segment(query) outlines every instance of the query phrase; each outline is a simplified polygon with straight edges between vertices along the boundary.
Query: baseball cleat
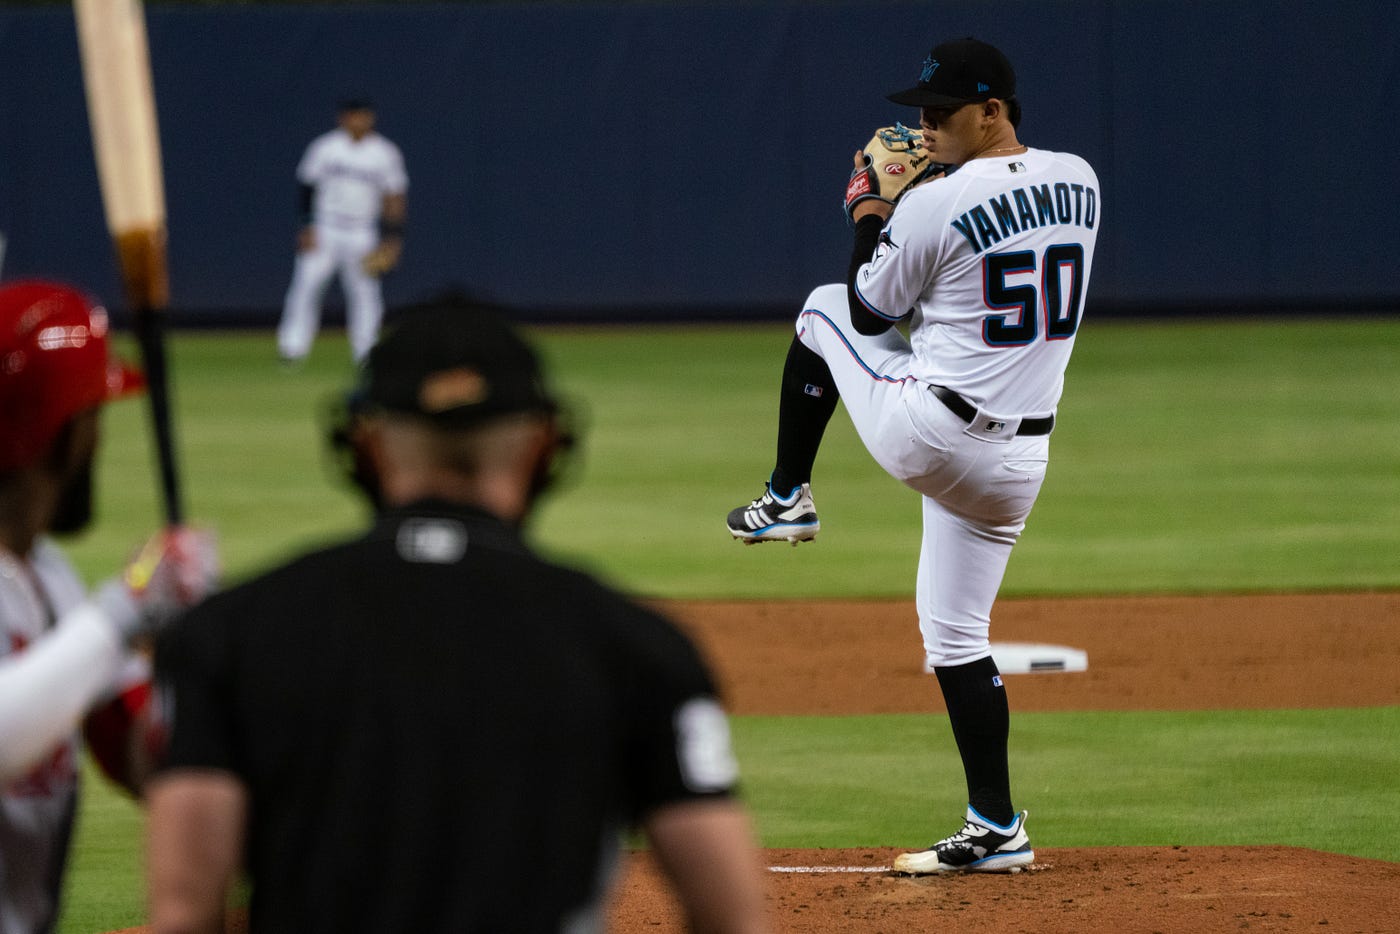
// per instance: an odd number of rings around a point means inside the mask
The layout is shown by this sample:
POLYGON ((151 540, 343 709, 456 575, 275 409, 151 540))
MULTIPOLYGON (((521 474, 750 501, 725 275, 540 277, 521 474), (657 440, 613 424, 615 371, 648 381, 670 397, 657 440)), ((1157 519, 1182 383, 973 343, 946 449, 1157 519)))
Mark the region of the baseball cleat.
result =
POLYGON ((948 872, 982 872, 1015 873, 1034 862, 1034 854, 1024 827, 1027 812, 1023 811, 1008 826, 1001 826, 981 816, 973 807, 968 806, 963 829, 923 851, 902 854, 894 859, 893 870, 898 873, 920 875, 948 872))
POLYGON ((763 495, 749 504, 732 510, 727 516, 727 526, 733 538, 752 544, 770 541, 789 541, 795 546, 800 542, 814 539, 820 528, 809 484, 805 483, 794 489, 785 498, 776 495, 767 483, 763 495))

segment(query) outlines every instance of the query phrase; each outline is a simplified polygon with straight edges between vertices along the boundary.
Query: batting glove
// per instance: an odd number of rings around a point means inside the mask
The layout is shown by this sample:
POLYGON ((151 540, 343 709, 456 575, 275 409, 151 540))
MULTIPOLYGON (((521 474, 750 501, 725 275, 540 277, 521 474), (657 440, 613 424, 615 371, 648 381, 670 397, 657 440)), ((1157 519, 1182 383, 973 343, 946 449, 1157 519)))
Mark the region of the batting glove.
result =
POLYGON ((198 603, 215 590, 219 569, 216 541, 212 532, 180 526, 172 526, 154 535, 119 576, 103 583, 93 600, 103 610, 126 640, 158 631, 187 609, 198 603))

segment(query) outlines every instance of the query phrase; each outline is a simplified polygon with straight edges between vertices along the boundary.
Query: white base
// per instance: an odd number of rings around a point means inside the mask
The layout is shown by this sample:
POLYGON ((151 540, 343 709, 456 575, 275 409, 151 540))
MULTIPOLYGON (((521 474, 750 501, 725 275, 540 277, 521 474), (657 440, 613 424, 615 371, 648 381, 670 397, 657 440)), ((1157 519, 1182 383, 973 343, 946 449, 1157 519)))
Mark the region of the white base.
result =
MULTIPOLYGON (((1001 674, 1016 674, 1062 672, 1079 672, 1087 670, 1087 653, 1082 650, 1064 646, 1048 644, 1006 642, 991 644, 992 656, 1001 674)), ((924 664, 924 673, 933 673, 933 668, 926 660, 924 664)))

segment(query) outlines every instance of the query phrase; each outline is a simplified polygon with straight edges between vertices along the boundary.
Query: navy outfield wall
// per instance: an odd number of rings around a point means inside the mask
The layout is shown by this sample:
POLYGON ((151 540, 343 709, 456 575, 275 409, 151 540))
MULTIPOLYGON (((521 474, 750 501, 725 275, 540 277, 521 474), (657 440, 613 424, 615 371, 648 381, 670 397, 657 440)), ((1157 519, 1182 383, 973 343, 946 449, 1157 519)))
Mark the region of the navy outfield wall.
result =
MULTIPOLYGON (((408 247, 402 268, 385 282, 390 302, 408 301, 450 287, 561 317, 790 313, 812 286, 844 275, 849 236, 839 203, 851 156, 876 125, 916 116, 883 100, 883 93, 911 83, 932 39, 975 34, 1003 47, 1017 65, 1026 114, 1021 137, 1034 145, 1084 154, 1102 178, 1103 225, 1091 303, 1096 310, 1243 305, 1400 307, 1398 176, 1391 163, 1400 135, 1385 108, 1400 96, 1400 3, 1251 0, 963 0, 957 3, 394 4, 345 7, 149 7, 148 17, 169 200, 173 302, 187 324, 237 313, 263 321, 276 311, 290 275, 296 199, 293 169, 307 141, 331 126, 336 98, 362 92, 379 102, 381 129, 404 149, 411 177, 408 247)), ((71 12, 61 7, 0 10, 0 54, 9 76, 0 88, 0 230, 8 239, 3 275, 56 274, 119 295, 114 258, 102 221, 71 12)))

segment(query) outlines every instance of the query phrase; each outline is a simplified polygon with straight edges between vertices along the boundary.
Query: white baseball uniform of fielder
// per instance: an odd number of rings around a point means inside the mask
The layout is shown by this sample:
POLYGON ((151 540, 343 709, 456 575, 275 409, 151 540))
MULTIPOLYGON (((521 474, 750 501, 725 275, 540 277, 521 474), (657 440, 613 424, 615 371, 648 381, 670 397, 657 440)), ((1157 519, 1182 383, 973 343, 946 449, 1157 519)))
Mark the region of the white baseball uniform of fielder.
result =
POLYGON ((58 548, 40 538, 26 561, 0 550, 0 916, 0 934, 31 934, 52 929, 77 799, 80 740, 76 723, 95 701, 149 675, 149 665, 126 650, 112 625, 84 600, 84 587, 58 548))
POLYGON ((876 337, 861 336, 852 326, 846 285, 826 285, 812 292, 797 322, 799 340, 825 359, 863 444, 886 471, 923 495, 923 540, 915 594, 928 665, 957 666, 989 656, 989 615, 1012 550, 1041 487, 1048 462, 1049 434, 1017 435, 1022 419, 1054 415, 1079 323, 1095 245, 1101 200, 1094 170, 1078 156, 1032 149, 1013 157, 972 159, 945 178, 928 181, 908 191, 895 205, 872 260, 856 272, 855 292, 868 310, 887 320, 908 319, 909 340, 893 328, 876 337), (959 417, 931 389, 936 386, 954 390, 978 411, 970 423, 959 417))
POLYGON ((313 214, 316 242, 313 249, 297 254, 292 282, 287 293, 278 334, 279 353, 286 359, 302 359, 309 351, 319 325, 321 296, 331 276, 338 271, 347 298, 347 324, 352 353, 357 361, 363 358, 377 337, 384 310, 379 280, 362 269, 361 261, 379 242, 378 224, 385 195, 405 194, 408 181, 401 152, 395 144, 373 130, 358 141, 339 127, 313 140, 296 169, 299 182, 316 187, 313 214))

